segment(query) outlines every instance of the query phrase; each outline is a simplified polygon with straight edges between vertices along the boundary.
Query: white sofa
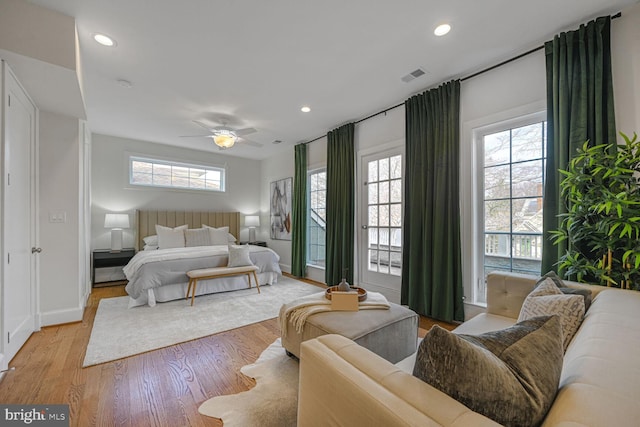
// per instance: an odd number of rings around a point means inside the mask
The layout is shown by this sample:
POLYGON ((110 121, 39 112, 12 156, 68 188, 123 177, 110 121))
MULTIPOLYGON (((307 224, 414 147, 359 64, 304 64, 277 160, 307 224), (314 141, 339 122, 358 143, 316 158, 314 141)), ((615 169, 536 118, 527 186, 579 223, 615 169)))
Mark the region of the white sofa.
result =
MULTIPOLYGON (((298 427, 322 426, 496 426, 495 422, 469 409, 452 398, 411 375, 415 355, 395 365, 340 335, 327 335, 303 343, 301 352, 298 427)), ((586 287, 593 291, 593 302, 565 354, 559 390, 542 426, 587 426, 620 427, 640 425, 640 292, 566 282, 569 287, 586 287)), ((454 332, 472 334, 505 328, 515 323, 524 300, 537 281, 537 277, 508 273, 491 273, 487 279, 487 311, 460 325, 454 332)))

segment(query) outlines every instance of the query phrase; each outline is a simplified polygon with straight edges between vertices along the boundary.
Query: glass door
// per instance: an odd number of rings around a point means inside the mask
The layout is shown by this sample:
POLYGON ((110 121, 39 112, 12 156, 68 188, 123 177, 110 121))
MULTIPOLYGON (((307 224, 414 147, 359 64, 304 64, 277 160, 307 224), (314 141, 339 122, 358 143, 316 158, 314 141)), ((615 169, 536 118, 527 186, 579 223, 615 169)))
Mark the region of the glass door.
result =
POLYGON ((361 172, 362 193, 360 235, 360 259, 361 281, 365 284, 371 284, 399 290, 401 281, 402 261, 402 228, 403 212, 402 208, 403 188, 403 157, 401 148, 363 157, 361 172))

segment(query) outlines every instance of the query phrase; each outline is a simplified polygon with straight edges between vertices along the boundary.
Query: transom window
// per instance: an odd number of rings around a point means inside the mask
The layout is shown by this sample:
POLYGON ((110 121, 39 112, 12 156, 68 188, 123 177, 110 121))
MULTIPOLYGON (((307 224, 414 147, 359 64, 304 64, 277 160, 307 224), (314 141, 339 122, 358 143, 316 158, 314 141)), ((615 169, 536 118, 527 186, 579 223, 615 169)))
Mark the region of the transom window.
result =
POLYGON ((321 267, 325 267, 326 239, 326 169, 321 169, 308 172, 308 213, 307 222, 308 226, 307 235, 307 264, 321 267))
POLYGON ((210 166, 191 164, 133 156, 129 156, 129 184, 137 186, 147 186, 169 188, 225 192, 225 169, 221 167, 210 166))
POLYGON ((540 275, 542 252, 542 232, 544 176, 546 156, 546 121, 541 121, 531 124, 488 132, 480 135, 481 151, 482 214, 480 220, 483 241, 480 245, 482 259, 479 263, 482 267, 475 295, 476 302, 486 302, 485 276, 492 271, 499 270, 540 275))

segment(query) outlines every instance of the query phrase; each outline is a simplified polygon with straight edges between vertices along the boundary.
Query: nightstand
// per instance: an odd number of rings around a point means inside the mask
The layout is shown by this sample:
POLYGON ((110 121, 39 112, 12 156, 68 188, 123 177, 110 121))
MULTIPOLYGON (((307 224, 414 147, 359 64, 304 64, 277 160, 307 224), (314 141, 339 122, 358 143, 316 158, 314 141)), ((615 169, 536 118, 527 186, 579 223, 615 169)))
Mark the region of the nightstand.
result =
MULTIPOLYGON (((93 286, 96 286, 95 277, 96 268, 115 267, 123 267, 132 259, 135 254, 135 249, 124 249, 118 252, 112 252, 109 250, 94 250, 92 253, 92 280, 93 286)), ((100 282, 100 286, 107 286, 110 284, 116 284, 122 281, 116 281, 114 282, 100 282)))
POLYGON ((252 242, 246 241, 242 241, 241 240, 240 245, 244 245, 248 244, 253 245, 264 247, 267 247, 267 245, 266 241, 258 241, 252 242))

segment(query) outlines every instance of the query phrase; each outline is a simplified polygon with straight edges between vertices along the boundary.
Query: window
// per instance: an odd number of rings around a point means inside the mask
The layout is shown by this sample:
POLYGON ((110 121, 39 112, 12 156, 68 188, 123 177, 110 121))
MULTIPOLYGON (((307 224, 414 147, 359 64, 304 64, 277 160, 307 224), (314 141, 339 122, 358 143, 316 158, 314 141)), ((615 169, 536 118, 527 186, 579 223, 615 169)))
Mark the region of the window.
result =
POLYGON ((372 272, 401 276, 402 244, 402 154, 390 156, 386 155, 366 162, 367 183, 367 204, 368 256, 367 271, 372 272))
POLYGON ((534 274, 540 274, 542 250, 543 193, 546 152, 546 122, 540 121, 532 124, 504 129, 495 129, 477 134, 481 147, 480 164, 482 190, 480 191, 481 207, 480 228, 482 232, 482 240, 479 245, 483 250, 479 251, 482 259, 478 264, 482 266, 475 295, 476 302, 486 302, 485 278, 488 273, 497 270, 534 274))
POLYGON ((307 223, 308 227, 307 232, 307 264, 321 267, 325 267, 326 239, 326 169, 321 169, 308 172, 308 212, 307 223))
POLYGON ((139 186, 147 186, 169 188, 225 192, 225 169, 222 167, 217 167, 182 163, 162 160, 130 156, 129 159, 129 181, 130 185, 139 186))

